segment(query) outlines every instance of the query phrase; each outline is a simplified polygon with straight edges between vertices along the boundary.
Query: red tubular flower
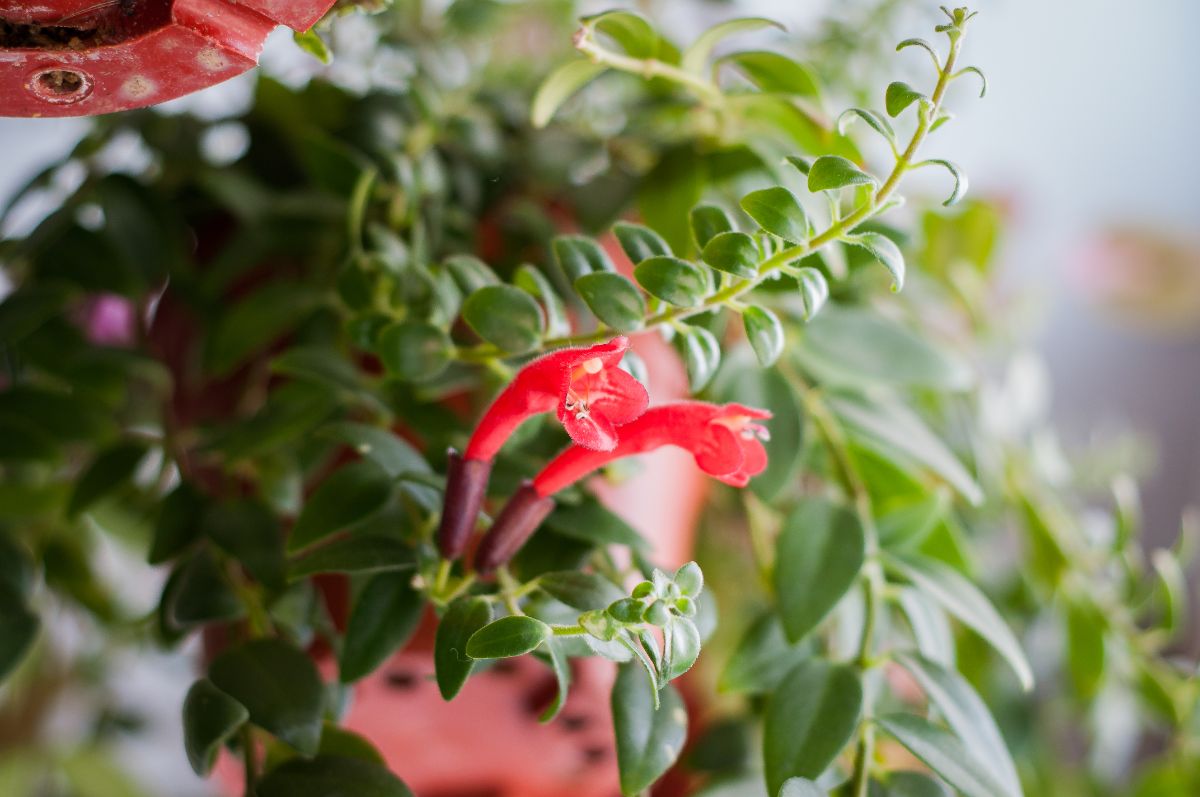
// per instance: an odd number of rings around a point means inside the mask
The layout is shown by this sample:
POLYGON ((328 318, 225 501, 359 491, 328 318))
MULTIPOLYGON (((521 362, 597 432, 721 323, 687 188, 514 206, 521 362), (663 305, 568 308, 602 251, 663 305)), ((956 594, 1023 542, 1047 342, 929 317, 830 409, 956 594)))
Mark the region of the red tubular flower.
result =
POLYGON ((525 365, 485 412, 469 442, 463 457, 451 452, 441 524, 438 537, 440 551, 445 558, 457 558, 465 548, 483 500, 491 462, 507 439, 529 417, 554 410, 574 444, 587 450, 608 451, 617 445, 616 428, 636 419, 647 409, 648 395, 643 385, 617 366, 630 343, 626 337, 619 336, 605 343, 585 348, 567 348, 544 355, 525 365))
POLYGON ((487 572, 506 562, 524 543, 553 507, 550 496, 616 459, 671 445, 690 450, 701 470, 728 484, 741 487, 767 467, 767 455, 761 440, 767 439, 767 431, 759 421, 772 417, 767 411, 736 404, 717 405, 705 402, 687 401, 667 404, 652 408, 621 429, 621 440, 615 448, 605 452, 572 445, 553 460, 529 483, 523 486, 504 509, 481 544, 476 556, 475 569, 487 572))

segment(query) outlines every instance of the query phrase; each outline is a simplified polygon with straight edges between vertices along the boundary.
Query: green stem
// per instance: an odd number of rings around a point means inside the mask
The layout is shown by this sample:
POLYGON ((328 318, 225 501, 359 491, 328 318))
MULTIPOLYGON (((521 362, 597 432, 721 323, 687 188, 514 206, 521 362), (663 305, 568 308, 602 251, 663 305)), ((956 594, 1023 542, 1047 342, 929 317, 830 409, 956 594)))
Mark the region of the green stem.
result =
POLYGON ((663 78, 686 87, 694 92, 705 101, 715 105, 722 105, 726 97, 716 84, 672 65, 652 58, 640 59, 610 51, 598 44, 592 37, 590 29, 585 27, 576 34, 575 47, 595 63, 609 66, 617 70, 639 75, 647 79, 663 78))
POLYGON ((555 636, 570 636, 583 635, 589 633, 582 626, 578 625, 572 626, 552 626, 552 631, 555 636))
MULTIPOLYGON (((940 74, 929 104, 920 115, 917 127, 908 145, 895 164, 891 172, 869 200, 847 216, 831 224, 826 230, 805 242, 784 249, 759 264, 756 276, 732 284, 711 295, 699 304, 691 307, 675 307, 645 318, 644 328, 650 330, 726 305, 757 287, 782 267, 811 253, 849 233, 879 212, 898 187, 904 175, 909 169, 939 110, 957 58, 961 40, 953 37, 944 69, 940 74)), ((602 62, 623 70, 646 74, 641 64, 658 64, 649 76, 661 76, 691 85, 698 83, 711 88, 715 86, 665 64, 652 60, 644 61, 614 54, 600 48, 584 35, 577 46, 591 56, 593 50, 604 55, 602 62)), ((593 344, 607 340, 612 334, 609 330, 599 329, 592 332, 546 339, 543 348, 548 349, 593 344)), ((457 359, 470 363, 485 363, 506 355, 493 344, 481 344, 473 347, 458 350, 457 359)))

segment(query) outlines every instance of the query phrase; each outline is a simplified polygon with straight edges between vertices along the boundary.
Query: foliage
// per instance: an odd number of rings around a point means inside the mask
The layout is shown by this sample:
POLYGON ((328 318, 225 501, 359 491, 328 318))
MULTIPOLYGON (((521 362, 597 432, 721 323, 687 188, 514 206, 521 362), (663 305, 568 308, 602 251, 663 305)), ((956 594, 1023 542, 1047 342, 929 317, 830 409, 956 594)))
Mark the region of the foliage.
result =
MULTIPOLYGON (((53 606, 68 606, 106 631, 172 646, 211 630, 228 640, 182 703, 187 757, 204 774, 224 745, 240 752, 257 794, 320 794, 349 782, 366 794, 408 794, 364 739, 354 757, 337 750, 338 688, 367 676, 410 640, 427 606, 438 614, 434 657, 440 693, 451 701, 485 661, 532 653, 553 670, 560 693, 541 719, 553 722, 570 686, 570 659, 592 656, 622 662, 612 695, 621 789, 639 795, 673 766, 688 769, 697 792, 784 795, 968 794, 1195 794, 1198 772, 1196 665, 1167 655, 1186 612, 1187 549, 1141 553, 1133 488, 1119 473, 1113 501, 1082 493, 1047 465, 1040 417, 994 418, 1006 388, 987 379, 981 350, 1004 330, 991 316, 987 286, 996 219, 952 161, 923 155, 955 81, 983 76, 960 62, 972 13, 956 8, 937 27, 946 42, 902 41, 902 59, 925 50, 934 69, 922 80, 874 87, 875 107, 826 112, 859 87, 822 80, 845 67, 828 40, 814 65, 759 48, 720 54, 742 36, 779 35, 767 19, 729 20, 682 47, 637 13, 616 10, 582 19, 569 55, 548 71, 529 52, 511 60, 482 46, 537 15, 552 20, 562 4, 457 3, 437 22, 401 3, 375 17, 385 48, 417 64, 405 85, 355 93, 318 79, 299 91, 262 77, 252 107, 232 121, 138 113, 100 120, 70 156, 30 183, 32 193, 79 169, 83 180, 34 231, 0 249, 14 289, 0 305, 0 476, 0 675, 25 694, 49 689, 36 664, 56 655, 47 628, 53 606), (486 578, 436 547, 449 447, 462 447, 486 403, 532 355, 637 331, 665 336, 677 348, 697 397, 770 410, 767 469, 744 490, 722 489, 712 501, 695 563, 670 572, 655 566, 641 538, 576 484, 518 557, 486 578), (168 572, 154 618, 131 617, 97 571, 92 552, 110 538, 132 543, 168 572), (1095 756, 1059 757, 1066 725, 1073 746, 1101 751, 1105 702, 1141 706, 1125 749, 1150 736, 1164 752, 1141 762, 1136 780, 1095 756), (755 754, 709 762, 698 753, 723 724, 711 721, 691 738, 676 678, 691 680, 734 727, 754 726, 755 754), (943 207, 917 200, 896 214, 907 173, 940 165, 954 184, 943 207), (123 136, 137 140, 149 165, 114 170, 111 150, 123 136), (479 55, 470 78, 443 68, 446 52, 479 55), (248 149, 224 157, 213 143, 232 129, 247 135, 248 149), (332 649, 340 684, 323 684, 313 659, 332 649), (339 615, 328 586, 338 577, 352 584, 350 608, 339 615), (865 137, 880 138, 891 158, 878 169, 865 137), (723 615, 716 637, 704 616, 714 598, 723 615), (1054 639, 1046 652, 1030 650, 1045 627, 1054 639)), ((567 441, 557 424, 536 422, 502 451, 489 494, 503 500, 567 441)), ((302 46, 327 55, 317 31, 302 46)), ((636 376, 645 366, 628 353, 623 366, 636 376)))

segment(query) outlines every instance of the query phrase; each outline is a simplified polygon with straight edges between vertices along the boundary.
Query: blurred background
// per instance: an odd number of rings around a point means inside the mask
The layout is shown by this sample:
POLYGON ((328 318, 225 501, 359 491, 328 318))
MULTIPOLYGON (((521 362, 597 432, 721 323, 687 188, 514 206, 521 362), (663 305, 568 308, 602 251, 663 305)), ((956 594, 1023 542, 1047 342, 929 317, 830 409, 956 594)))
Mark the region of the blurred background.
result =
MULTIPOLYGON (((950 103, 962 121, 937 134, 939 154, 958 162, 970 177, 972 194, 998 201, 1006 216, 999 257, 1006 309, 1020 319, 1020 335, 1006 344, 1031 353, 1024 361, 1035 393, 1048 403, 1067 450, 1086 466, 1087 451, 1118 458, 1140 476, 1148 545, 1168 545, 1177 537, 1181 512, 1200 501, 1200 154, 1193 142, 1200 123, 1200 97, 1194 87, 1200 56, 1193 40, 1200 23, 1200 5, 1192 0, 1154 0, 1134 5, 1116 0, 1059 0, 1053 3, 977 0, 980 17, 972 31, 969 59, 986 70, 990 83, 986 101, 976 102, 965 80, 950 103)), ((138 776, 150 794, 208 795, 213 787, 193 778, 184 758, 177 716, 180 695, 191 677, 194 649, 181 654, 130 657, 125 684, 151 712, 141 718, 155 732, 128 737, 122 756, 137 763, 138 776)), ((828 16, 861 31, 878 3, 748 0, 741 2, 636 3, 682 41, 713 22, 737 14, 759 14, 780 20, 801 37, 817 33, 828 16)), ((0 119, 0 205, 43 166, 65 153, 89 127, 86 120, 0 119)), ((248 102, 255 79, 251 74, 164 107, 166 114, 188 111, 214 117, 236 115, 248 102)), ((281 30, 268 43, 262 67, 285 82, 298 83, 322 69, 281 30)), ((877 18, 879 42, 894 42, 937 21, 936 3, 894 2, 877 18)), ((914 71, 920 54, 910 50, 883 63, 865 64, 857 82, 882 88, 894 72, 914 71)), ((48 198, 20 206, 0 235, 25 234, 46 210, 48 198)), ((349 17, 339 22, 332 37, 336 52, 352 51, 367 22, 349 17)), ((154 606, 159 584, 125 581, 130 605, 154 606)), ((353 58, 327 68, 334 77, 353 84, 353 58)), ((113 573, 134 566, 113 549, 113 573)), ((929 191, 945 187, 931 174, 929 191)), ((116 781, 106 794, 126 794, 116 781)), ((114 157, 138 157, 135 147, 114 157)), ((0 795, 11 794, 0 775, 0 795)), ((614 3, 584 3, 599 10, 614 3)))

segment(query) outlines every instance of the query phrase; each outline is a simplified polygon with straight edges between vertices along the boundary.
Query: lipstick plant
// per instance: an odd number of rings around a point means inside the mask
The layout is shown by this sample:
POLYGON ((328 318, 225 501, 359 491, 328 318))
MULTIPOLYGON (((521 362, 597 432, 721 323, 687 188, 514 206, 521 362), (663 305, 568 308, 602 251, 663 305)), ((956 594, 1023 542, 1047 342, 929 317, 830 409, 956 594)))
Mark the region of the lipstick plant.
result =
MULTIPOLYGON (((51 212, 0 248, 9 290, 0 306, 0 775, 6 794, 87 793, 98 773, 126 784, 107 754, 113 739, 138 735, 119 696, 124 661, 154 646, 186 651, 198 673, 167 707, 195 773, 234 772, 246 797, 511 793, 471 777, 476 752, 452 736, 422 736, 424 749, 394 750, 341 726, 362 690, 396 656, 426 656, 444 702, 527 654, 554 679, 537 720, 579 730, 563 707, 585 673, 611 672, 612 757, 593 747, 578 767, 605 767, 609 794, 810 797, 1185 795, 1200 793, 1196 664, 1181 647, 1190 548, 1143 550, 1131 473, 1074 471, 1022 391, 1025 360, 998 344, 1013 338, 990 278, 1000 216, 942 151, 936 133, 987 89, 969 54, 975 12, 910 2, 847 4, 823 38, 756 17, 730 19, 684 37, 629 9, 578 18, 567 2, 457 2, 435 14, 416 2, 358 4, 375 16, 337 15, 298 40, 334 64, 299 90, 262 75, 250 105, 219 120, 146 111, 100 119, 69 156, 29 184, 8 223, 48 197, 51 212), (645 506, 619 498, 663 448, 688 452, 672 474, 649 485, 663 507, 699 517, 694 561, 665 561, 645 506), (85 682, 96 715, 70 745, 51 734, 54 703, 85 682), (906 38, 883 54, 868 46, 905 6, 935 22, 935 39, 906 38), (677 485, 701 473, 709 486, 702 511, 685 504, 677 485), (432 760, 451 762, 451 784, 417 788, 432 760), (943 193, 931 202, 909 180, 923 171, 943 193), (677 365, 690 397, 660 391, 677 365), (854 81, 884 71, 906 78, 864 87, 854 81), (129 586, 156 583, 153 606, 129 586)), ((495 738, 517 771, 541 766, 539 751, 519 738, 495 738)), ((389 723, 415 723, 398 678, 389 723)))

